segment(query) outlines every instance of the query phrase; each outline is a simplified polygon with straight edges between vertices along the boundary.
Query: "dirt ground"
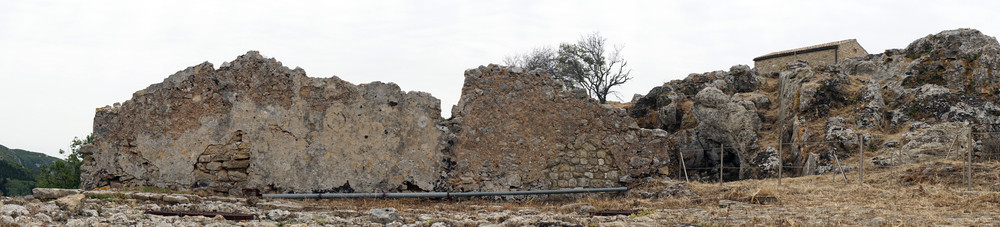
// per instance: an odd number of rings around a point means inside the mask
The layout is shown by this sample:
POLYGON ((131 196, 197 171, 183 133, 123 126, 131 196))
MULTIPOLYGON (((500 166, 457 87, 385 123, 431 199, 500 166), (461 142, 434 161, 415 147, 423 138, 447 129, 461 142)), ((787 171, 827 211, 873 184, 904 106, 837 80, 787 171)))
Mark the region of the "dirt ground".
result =
MULTIPOLYGON (((348 200, 296 201, 314 209, 328 209, 351 207, 360 210, 377 207, 395 207, 402 213, 440 217, 442 221, 451 218, 476 220, 475 214, 486 214, 507 211, 528 211, 560 217, 558 223, 585 226, 613 226, 617 225, 640 226, 722 226, 745 225, 794 226, 914 226, 938 225, 991 226, 1000 224, 998 171, 1000 164, 993 162, 975 164, 972 191, 967 192, 965 163, 956 161, 939 161, 902 166, 893 169, 866 167, 864 184, 858 184, 858 172, 817 175, 782 179, 780 187, 777 179, 747 180, 719 184, 712 182, 695 182, 687 183, 670 180, 657 180, 638 187, 628 194, 608 197, 588 197, 576 200, 499 202, 477 199, 466 199, 458 201, 424 200, 348 200), (609 218, 579 213, 578 206, 592 206, 597 210, 627 210, 636 211, 632 215, 609 218), (672 191, 659 198, 646 198, 635 191, 642 191, 652 194, 663 191, 672 191), (676 193, 677 190, 689 190, 691 193, 676 193), (662 188, 674 184, 672 189, 662 188)), ((534 224, 543 225, 545 218, 539 218, 534 224)), ((491 220, 503 224, 505 220, 491 220)))
POLYGON ((561 198, 525 197, 513 200, 499 200, 487 198, 433 199, 327 199, 285 200, 234 198, 164 190, 110 190, 85 192, 81 210, 71 211, 53 201, 42 201, 29 197, 0 197, 0 226, 64 225, 69 226, 380 226, 727 226, 917 226, 940 225, 971 226, 994 226, 1000 224, 1000 183, 1000 163, 994 161, 974 164, 972 190, 967 192, 966 176, 968 169, 962 161, 940 160, 901 166, 894 169, 870 167, 865 169, 864 184, 858 183, 858 172, 784 178, 778 186, 778 179, 744 180, 719 184, 715 182, 687 182, 668 179, 645 178, 627 192, 616 194, 594 194, 572 199, 561 198), (215 217, 185 216, 164 216, 145 214, 146 210, 166 210, 232 212, 257 215, 253 220, 233 221, 215 217), (387 218, 377 218, 376 211, 395 208, 387 218), (613 210, 625 214, 604 216, 595 213, 613 210), (166 199, 184 197, 180 202, 166 199))

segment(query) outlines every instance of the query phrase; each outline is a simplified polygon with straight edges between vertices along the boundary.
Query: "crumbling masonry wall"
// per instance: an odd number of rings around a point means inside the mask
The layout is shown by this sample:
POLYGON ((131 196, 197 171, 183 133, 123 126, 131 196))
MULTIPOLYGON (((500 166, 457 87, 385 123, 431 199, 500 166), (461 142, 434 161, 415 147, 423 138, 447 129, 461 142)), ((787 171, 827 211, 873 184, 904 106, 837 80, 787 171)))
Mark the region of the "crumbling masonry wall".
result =
POLYGON ((520 68, 490 65, 467 70, 460 101, 452 110, 452 132, 455 133, 450 155, 454 166, 448 177, 447 184, 458 190, 469 191, 501 191, 517 189, 536 189, 590 187, 615 187, 628 182, 633 178, 655 173, 669 162, 666 132, 662 130, 640 129, 624 110, 600 104, 583 92, 566 90, 560 81, 540 71, 526 72, 520 68))
POLYGON ((137 92, 123 104, 99 109, 95 116, 94 130, 95 142, 82 151, 87 155, 82 168, 82 188, 137 186, 150 186, 180 189, 199 189, 238 194, 244 189, 256 189, 261 191, 300 192, 349 190, 366 191, 385 191, 412 188, 432 190, 440 177, 442 154, 439 100, 423 92, 403 92, 394 84, 375 83, 354 85, 336 78, 308 78, 302 69, 289 69, 273 59, 267 59, 252 51, 217 69, 207 62, 180 71, 159 83, 137 92))
POLYGON ((641 129, 622 110, 599 104, 584 93, 565 90, 560 82, 549 75, 493 65, 467 70, 462 99, 455 109, 451 121, 440 118, 440 100, 421 92, 402 92, 396 84, 376 82, 354 85, 336 78, 309 78, 302 69, 289 69, 252 51, 216 69, 209 62, 189 67, 135 94, 125 103, 98 109, 94 124, 95 143, 82 148, 86 156, 81 175, 84 189, 103 187, 155 187, 212 191, 237 195, 248 189, 264 192, 372 192, 449 190, 478 191, 620 186, 635 178, 657 173, 669 162, 664 131, 641 129))

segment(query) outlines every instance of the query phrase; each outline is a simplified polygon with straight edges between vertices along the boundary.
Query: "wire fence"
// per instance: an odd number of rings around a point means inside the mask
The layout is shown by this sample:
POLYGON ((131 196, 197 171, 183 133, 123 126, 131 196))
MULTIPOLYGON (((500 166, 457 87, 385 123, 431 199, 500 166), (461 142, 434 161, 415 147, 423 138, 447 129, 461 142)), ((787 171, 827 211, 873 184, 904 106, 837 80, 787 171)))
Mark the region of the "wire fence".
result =
MULTIPOLYGON (((782 170, 796 170, 800 176, 805 170, 814 171, 822 168, 824 172, 843 176, 847 182, 847 171, 857 172, 857 183, 863 184, 865 180, 864 171, 889 171, 895 179, 897 166, 908 163, 900 159, 914 159, 906 156, 918 156, 923 159, 929 157, 964 162, 960 168, 967 172, 963 176, 967 191, 972 191, 974 165, 978 162, 993 162, 1000 159, 1000 131, 986 131, 974 132, 970 129, 963 132, 945 137, 953 137, 948 141, 932 141, 949 145, 942 153, 928 153, 912 154, 907 151, 908 147, 901 141, 887 148, 880 149, 879 156, 866 159, 866 155, 872 155, 873 151, 866 151, 868 146, 881 147, 885 144, 868 144, 874 140, 857 134, 854 138, 840 138, 857 144, 840 144, 842 148, 855 150, 859 160, 855 165, 841 163, 834 150, 815 152, 805 150, 813 146, 828 148, 835 143, 830 141, 791 142, 783 143, 752 144, 751 148, 762 149, 776 148, 779 161, 777 166, 727 166, 723 159, 727 157, 726 151, 741 150, 747 147, 729 147, 723 146, 697 149, 687 148, 675 149, 681 162, 677 172, 678 176, 690 181, 689 175, 691 171, 706 172, 713 172, 719 174, 714 178, 720 185, 726 181, 724 175, 735 176, 734 171, 738 171, 741 181, 745 172, 765 170, 777 172, 778 185, 781 186, 782 170), (781 156, 790 149, 795 153, 802 155, 809 153, 819 155, 825 154, 834 159, 822 166, 817 163, 813 163, 809 165, 785 165, 784 161, 781 156), (707 155, 718 155, 720 159, 716 166, 687 167, 682 154, 690 152, 703 152, 707 155)), ((806 164, 807 157, 797 156, 798 163, 806 164)), ((702 179, 709 179, 715 174, 701 174, 702 179)))

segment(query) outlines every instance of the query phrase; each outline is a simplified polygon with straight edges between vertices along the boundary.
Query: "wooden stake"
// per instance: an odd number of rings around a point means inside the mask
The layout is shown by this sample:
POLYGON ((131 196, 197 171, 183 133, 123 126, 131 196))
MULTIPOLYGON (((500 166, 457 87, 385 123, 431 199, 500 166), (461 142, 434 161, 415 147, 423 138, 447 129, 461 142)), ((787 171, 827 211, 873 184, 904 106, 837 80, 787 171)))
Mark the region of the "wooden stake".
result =
POLYGON ((779 161, 778 166, 778 186, 781 186, 782 182, 782 170, 783 166, 782 153, 782 143, 779 134, 779 146, 777 154, 778 156, 779 161))
MULTIPOLYGON (((899 153, 899 154, 894 155, 894 159, 899 158, 899 156, 903 155, 903 154, 907 152, 901 152, 904 151, 905 145, 904 146, 899 153)), ((899 178, 895 178, 895 179, 897 186, 900 182, 900 180, 899 178)), ((896 163, 895 161, 892 163, 896 163)), ((906 151, 908 151, 907 149, 906 151)))
POLYGON ((954 153, 955 153, 954 149, 953 149, 955 145, 956 145, 958 140, 960 136, 960 134, 956 134, 955 138, 953 140, 952 146, 951 144, 948 149, 949 151, 947 157, 946 155, 946 159, 950 159, 950 156, 954 153))
MULTIPOLYGON (((831 171, 831 178, 832 176, 831 180, 834 181, 836 180, 836 171, 832 170, 831 171)), ((829 152, 831 156, 836 156, 836 152, 835 154, 834 149, 830 149, 830 152, 829 152)))
POLYGON ((678 151, 678 155, 684 172, 683 172, 686 182, 690 183, 690 182, 687 171, 686 166, 682 152, 679 149, 678 151))
POLYGON ((974 141, 971 128, 970 127, 968 135, 969 141, 967 148, 968 155, 967 170, 967 191, 972 191, 972 171, 973 165, 972 167, 973 157, 973 151, 972 146, 974 145, 974 141))
POLYGON ((720 156, 719 175, 719 185, 721 186, 723 182, 723 167, 724 149, 724 145, 721 145, 720 150, 720 156))
POLYGON ((834 157, 835 164, 839 170, 843 177, 845 181, 845 184, 849 183, 848 182, 848 178, 846 177, 846 173, 843 169, 839 162, 839 159, 835 153, 834 153, 833 157, 834 157))
POLYGON ((858 137, 859 155, 859 184, 864 184, 863 178, 864 158, 864 143, 863 138, 859 133, 858 137))
POLYGON ((890 161, 889 166, 890 164, 890 169, 891 179, 896 179, 896 176, 894 170, 894 166, 896 162, 896 154, 894 151, 890 156, 890 161))

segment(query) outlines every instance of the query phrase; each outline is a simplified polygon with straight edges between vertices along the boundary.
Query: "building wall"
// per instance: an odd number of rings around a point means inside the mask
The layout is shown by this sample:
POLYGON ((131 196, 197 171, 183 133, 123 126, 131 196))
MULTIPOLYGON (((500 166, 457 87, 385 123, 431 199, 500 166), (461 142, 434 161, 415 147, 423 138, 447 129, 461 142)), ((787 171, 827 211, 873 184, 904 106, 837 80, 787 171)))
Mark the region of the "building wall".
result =
POLYGON ((759 61, 755 61, 755 66, 762 74, 779 71, 781 67, 785 66, 788 63, 798 60, 803 60, 815 65, 822 65, 834 63, 836 62, 837 49, 828 49, 830 50, 825 50, 781 57, 767 59, 759 61))
POLYGON ((851 41, 840 44, 838 48, 782 57, 766 59, 759 61, 755 61, 755 67, 762 73, 767 73, 779 71, 780 68, 791 62, 798 60, 803 60, 815 65, 823 65, 835 63, 845 59, 867 55, 868 53, 857 41, 851 41))
POLYGON ((868 52, 856 42, 848 42, 841 45, 838 49, 838 61, 841 61, 850 58, 868 55, 868 52))

